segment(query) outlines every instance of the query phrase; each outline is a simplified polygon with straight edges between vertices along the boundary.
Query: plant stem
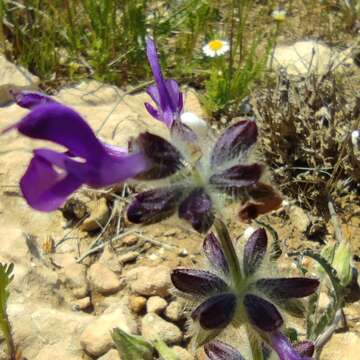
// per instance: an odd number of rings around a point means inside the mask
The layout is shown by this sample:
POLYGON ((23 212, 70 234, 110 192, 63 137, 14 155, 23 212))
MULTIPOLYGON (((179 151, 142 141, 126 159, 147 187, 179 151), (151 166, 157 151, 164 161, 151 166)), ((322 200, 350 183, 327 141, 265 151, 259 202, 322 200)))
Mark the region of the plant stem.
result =
POLYGON ((254 336, 250 327, 248 326, 246 326, 246 330, 249 341, 250 346, 253 360, 264 360, 263 355, 262 347, 261 344, 256 336, 254 336))
POLYGON ((226 226, 219 218, 216 218, 214 224, 221 243, 222 249, 224 253, 226 259, 229 265, 231 275, 235 282, 234 286, 239 286, 242 281, 242 274, 240 266, 236 252, 232 241, 226 226))
POLYGON ((6 342, 8 355, 10 360, 16 360, 16 350, 12 335, 12 331, 11 326, 6 310, 4 310, 2 316, 2 323, 1 327, 6 342))

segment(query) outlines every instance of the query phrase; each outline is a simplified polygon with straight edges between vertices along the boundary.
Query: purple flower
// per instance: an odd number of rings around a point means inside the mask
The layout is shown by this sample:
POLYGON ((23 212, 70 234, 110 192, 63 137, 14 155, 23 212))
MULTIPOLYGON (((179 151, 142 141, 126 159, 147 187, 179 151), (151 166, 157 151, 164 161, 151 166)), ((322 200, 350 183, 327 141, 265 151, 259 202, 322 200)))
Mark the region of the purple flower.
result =
POLYGON ((229 345, 217 340, 215 340, 208 343, 204 346, 204 350, 207 356, 210 360, 244 360, 244 359, 238 350, 229 345))
POLYGON ((61 152, 46 148, 39 148, 34 150, 34 155, 27 169, 20 182, 21 191, 29 205, 35 209, 42 211, 52 211, 61 206, 68 196, 84 184, 94 188, 109 186, 135 176, 149 168, 149 162, 142 153, 129 153, 124 149, 104 144, 97 138, 92 130, 82 117, 72 109, 61 104, 42 94, 26 92, 15 95, 15 99, 21 106, 32 109, 23 119, 4 131, 15 128, 23 135, 36 139, 46 140, 65 147, 67 151, 61 152))
POLYGON ((147 91, 156 105, 156 110, 150 103, 145 103, 145 107, 152 117, 160 121, 164 122, 167 127, 171 128, 174 122, 179 119, 180 114, 183 108, 183 96, 176 81, 172 79, 165 80, 162 73, 154 41, 149 36, 146 40, 147 50, 147 57, 151 67, 155 80, 155 84, 149 87, 147 91))
MULTIPOLYGON (((237 193, 237 197, 246 196, 247 189, 257 185, 264 168, 259 164, 244 164, 250 147, 257 141, 257 127, 255 122, 248 120, 243 120, 233 125, 223 133, 211 147, 211 138, 199 139, 195 142, 189 141, 188 132, 184 136, 176 137, 179 132, 172 132, 172 140, 177 146, 157 136, 146 133, 141 135, 133 142, 133 146, 141 150, 151 162, 152 166, 148 172, 138 175, 139 179, 153 180, 161 178, 166 178, 168 182, 167 186, 157 189, 152 189, 136 196, 127 213, 130 221, 137 223, 149 222, 148 219, 163 219, 177 212, 179 217, 190 223, 195 230, 205 234, 213 224, 217 212, 224 204, 219 205, 219 201, 225 201, 230 194, 237 193)), ((178 128, 178 123, 173 127, 178 128)))
MULTIPOLYGON (((219 241, 213 233, 204 239, 203 249, 214 271, 209 271, 185 269, 174 269, 171 274, 171 280, 176 289, 197 300, 198 304, 192 312, 192 318, 199 326, 199 332, 207 332, 207 340, 217 336, 221 330, 232 324, 237 325, 245 323, 259 333, 262 338, 268 339, 268 345, 273 346, 276 351, 281 349, 283 337, 278 338, 281 343, 278 347, 277 336, 284 322, 279 308, 286 309, 287 301, 295 301, 299 298, 305 297, 315 292, 320 282, 316 279, 306 278, 259 278, 258 273, 261 266, 266 260, 267 236, 264 229, 257 229, 249 238, 245 245, 241 263, 238 258, 231 261, 237 261, 243 275, 239 281, 235 272, 229 271, 230 265, 221 249, 219 241)), ((204 336, 197 336, 196 339, 204 339, 204 336)), ((282 360, 288 359, 285 357, 281 357, 282 360)), ((298 358, 288 358, 292 360, 298 358)))

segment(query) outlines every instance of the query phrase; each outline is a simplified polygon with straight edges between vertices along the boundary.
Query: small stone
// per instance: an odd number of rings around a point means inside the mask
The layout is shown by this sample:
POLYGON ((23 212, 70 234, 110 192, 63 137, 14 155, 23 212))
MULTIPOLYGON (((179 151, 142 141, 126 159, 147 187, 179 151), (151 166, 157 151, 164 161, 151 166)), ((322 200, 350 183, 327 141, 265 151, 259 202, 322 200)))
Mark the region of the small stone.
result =
POLYGON ((169 291, 172 286, 170 279, 170 267, 163 265, 153 267, 141 266, 131 270, 127 274, 127 283, 130 284, 131 291, 140 295, 150 296, 154 296, 156 295, 164 298, 169 295, 169 291))
POLYGON ((118 261, 123 264, 135 261, 139 255, 140 254, 136 251, 130 251, 126 253, 122 255, 121 254, 118 258, 118 261))
POLYGON ((121 360, 120 356, 117 350, 113 349, 112 349, 109 351, 104 355, 97 359, 98 360, 121 360))
POLYGON ((132 295, 129 299, 129 307, 134 313, 138 314, 142 312, 144 310, 147 300, 145 297, 140 296, 136 296, 132 295))
POLYGON ((152 296, 147 300, 146 307, 148 313, 154 313, 159 314, 166 308, 167 304, 166 300, 158 296, 152 296))
POLYGON ((129 246, 135 245, 138 241, 139 239, 137 235, 133 234, 126 235, 128 236, 123 237, 122 242, 124 245, 129 246))
POLYGON ((183 306, 180 302, 175 300, 175 301, 170 302, 165 311, 165 316, 169 319, 175 322, 179 321, 183 316, 183 306))
POLYGON ((150 313, 145 315, 142 319, 141 323, 142 329, 142 334, 146 340, 150 341, 154 341, 158 338, 162 340, 169 345, 174 344, 181 342, 183 335, 180 329, 175 325, 171 323, 166 321, 156 314, 154 313, 150 313))
POLYGON ((186 248, 184 248, 180 250, 178 254, 179 257, 187 257, 189 254, 186 248))
POLYGON ((105 313, 95 319, 85 328, 80 337, 80 344, 85 351, 92 356, 98 357, 109 351, 113 345, 113 342, 111 336, 111 331, 116 327, 117 327, 130 334, 137 334, 137 325, 136 321, 124 305, 114 310, 109 308, 105 313))
POLYGON ((106 246, 98 262, 105 266, 116 274, 118 275, 121 274, 122 270, 122 265, 119 260, 117 254, 112 250, 110 246, 106 246))
POLYGON ((73 263, 64 267, 60 272, 60 277, 68 288, 72 291, 73 295, 78 299, 86 297, 88 293, 88 283, 86 277, 86 268, 83 264, 73 263))
POLYGON ((122 284, 121 282, 114 272, 113 272, 104 265, 100 263, 95 263, 89 268, 88 273, 88 279, 91 285, 95 290, 104 295, 107 295, 115 293, 121 288, 122 284))
POLYGON ((105 198, 102 198, 92 201, 87 204, 90 212, 90 216, 84 220, 79 228, 85 231, 92 231, 96 230, 105 225, 108 219, 109 215, 109 211, 106 200, 105 198))
POLYGON ((81 299, 80 299, 72 303, 72 309, 75 311, 79 311, 84 310, 90 307, 91 306, 91 302, 90 297, 86 297, 81 299))
POLYGON ((310 226, 311 225, 311 221, 309 217, 303 209, 297 206, 291 206, 289 212, 290 219, 292 223, 297 229, 300 232, 305 233, 310 226))
POLYGON ((320 356, 320 360, 336 360, 340 359, 353 360, 358 360, 360 351, 360 337, 356 333, 347 331, 349 332, 343 333, 334 333, 328 342, 324 346, 320 356))
POLYGON ((178 359, 185 360, 194 360, 194 356, 190 354, 190 352, 183 348, 179 346, 175 346, 171 348, 175 353, 177 355, 178 359))
POLYGON ((175 236, 177 234, 177 230, 175 229, 171 229, 166 231, 163 233, 164 238, 165 237, 175 236))

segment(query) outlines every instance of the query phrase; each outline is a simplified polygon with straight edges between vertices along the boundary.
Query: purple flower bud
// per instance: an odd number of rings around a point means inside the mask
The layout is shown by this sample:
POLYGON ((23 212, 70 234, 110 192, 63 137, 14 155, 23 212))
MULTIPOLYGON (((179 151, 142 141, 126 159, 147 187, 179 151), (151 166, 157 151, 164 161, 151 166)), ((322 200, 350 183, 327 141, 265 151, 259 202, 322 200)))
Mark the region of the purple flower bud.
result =
POLYGON ((312 294, 317 288, 319 284, 319 280, 315 279, 299 277, 295 277, 291 278, 267 278, 256 281, 255 286, 263 291, 267 292, 275 297, 279 299, 300 298, 308 296, 312 294))
POLYGON ((258 268, 261 264, 264 257, 266 253, 267 245, 267 238, 266 231, 261 228, 254 231, 249 238, 245 245, 244 250, 243 265, 244 271, 246 275, 250 275, 254 273, 258 268))
POLYGON ((153 180, 163 178, 174 174, 178 169, 182 167, 180 152, 166 140, 156 135, 147 132, 139 135, 137 139, 137 143, 140 149, 141 153, 143 153, 149 161, 150 165, 150 169, 136 177, 136 178, 153 180))
POLYGON ((259 297, 251 294, 246 294, 244 300, 244 305, 246 309, 249 318, 253 325, 257 327, 261 330, 267 332, 274 331, 283 325, 283 320, 279 312, 275 306, 271 303, 266 300, 259 297))
POLYGON ((174 214, 183 193, 183 188, 176 186, 171 187, 167 187, 154 189, 137 194, 134 199, 130 204, 127 211, 127 216, 129 221, 135 223, 150 223, 157 222, 174 214))
POLYGON ((149 87, 148 92, 157 107, 157 110, 151 105, 145 102, 145 107, 154 118, 165 123, 170 129, 174 121, 178 119, 183 107, 183 97, 175 80, 166 80, 163 78, 155 44, 151 38, 146 38, 147 52, 147 57, 151 67, 155 80, 156 84, 149 87))
POLYGON ((211 232, 212 233, 208 234, 204 240, 203 245, 203 249, 205 254, 209 261, 215 268, 219 268, 223 273, 228 274, 229 270, 229 267, 227 261, 225 257, 222 249, 218 240, 216 236, 211 232))
POLYGON ((205 296, 213 294, 219 292, 224 292, 228 290, 228 285, 220 278, 214 274, 207 271, 198 270, 192 269, 176 269, 171 272, 171 279, 174 286, 179 290, 185 293, 188 293, 196 295, 205 296))
POLYGON ((312 341, 306 340, 296 344, 294 347, 297 352, 302 356, 304 357, 305 356, 309 357, 313 356, 315 349, 314 343, 312 341))
POLYGON ((280 360, 312 360, 307 356, 302 356, 290 343, 286 336, 284 336, 281 332, 277 331, 274 331, 274 332, 270 334, 270 340, 272 348, 276 351, 278 355, 280 360))
POLYGON ((204 350, 207 356, 210 360, 245 360, 242 356, 236 349, 229 345, 217 340, 215 340, 208 343, 204 346, 204 350))
POLYGON ((192 318, 199 321, 201 327, 207 330, 222 329, 226 327, 233 319, 237 305, 236 296, 231 293, 226 293, 224 294, 216 295, 210 298, 201 304, 194 310, 192 314, 192 318))
POLYGON ((245 154, 250 147, 256 142, 258 133, 257 126, 255 122, 250 120, 243 120, 227 128, 217 141, 212 152, 211 162, 213 166, 217 166, 222 165, 224 161, 228 161, 233 159, 241 154, 245 154))
POLYGON ((210 178, 209 182, 214 185, 221 190, 225 191, 231 189, 229 190, 234 190, 257 183, 261 176, 263 169, 262 165, 256 164, 250 165, 237 165, 227 169, 221 173, 212 175, 210 178))
POLYGON ((203 188, 196 188, 184 199, 180 205, 179 210, 179 217, 191 223, 191 224, 196 231, 203 233, 207 232, 212 225, 214 221, 214 215, 212 206, 212 202, 210 197, 203 188))

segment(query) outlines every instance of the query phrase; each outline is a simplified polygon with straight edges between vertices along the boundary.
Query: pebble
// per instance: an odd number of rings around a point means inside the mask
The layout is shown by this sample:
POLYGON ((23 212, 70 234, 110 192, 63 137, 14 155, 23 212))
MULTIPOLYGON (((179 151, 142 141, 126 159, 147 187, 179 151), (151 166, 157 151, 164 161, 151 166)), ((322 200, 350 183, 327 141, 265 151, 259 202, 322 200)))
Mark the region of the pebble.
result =
POLYGON ((154 313, 159 314, 167 307, 167 303, 166 300, 158 296, 152 296, 147 300, 146 307, 148 313, 154 313))
POLYGON ((111 332, 113 328, 117 327, 130 334, 137 334, 137 325, 136 321, 124 305, 122 306, 115 309, 116 310, 110 308, 101 315, 95 319, 85 328, 80 337, 80 343, 83 349, 91 356, 98 357, 109 351, 113 345, 113 342, 111 336, 111 332))
POLYGON ((88 273, 88 278, 89 282, 93 289, 102 294, 107 295, 112 294, 116 292, 122 287, 122 283, 114 272, 113 272, 104 265, 100 263, 95 263, 89 268, 88 273))
POLYGON ((135 261, 139 255, 139 252, 135 251, 130 251, 126 253, 121 255, 118 257, 118 261, 123 264, 135 261))
POLYGON ((175 300, 175 301, 170 302, 165 311, 165 316, 172 321, 176 322, 180 320, 183 316, 184 312, 183 306, 180 302, 175 300))
POLYGON ((169 345, 176 344, 180 343, 183 337, 181 330, 175 325, 163 319, 155 313, 150 313, 145 315, 142 319, 141 324, 142 334, 145 339, 149 341, 154 341, 158 338, 162 340, 169 345))
POLYGON ((179 257, 187 257, 189 254, 186 248, 184 248, 180 250, 178 254, 179 257))
POLYGON ((91 306, 91 302, 90 297, 87 297, 83 298, 73 302, 72 305, 72 309, 75 311, 79 311, 84 310, 90 307, 91 306))
POLYGON ((190 352, 183 348, 179 346, 175 346, 171 348, 175 353, 177 355, 178 359, 185 360, 194 360, 194 357, 190 352))
POLYGON ((133 295, 129 297, 129 307, 133 312, 137 314, 141 313, 144 309, 146 305, 147 300, 145 297, 141 296, 135 296, 133 295))
POLYGON ((136 244, 137 243, 139 239, 137 235, 133 234, 129 234, 122 238, 122 243, 127 246, 131 246, 136 244))
POLYGON ((72 292, 75 297, 79 299, 86 297, 88 293, 88 283, 86 277, 86 268, 83 264, 73 263, 68 265, 61 269, 60 276, 65 284, 72 292))
POLYGON ((311 221, 309 217, 303 209, 297 206, 294 205, 290 207, 289 212, 289 216, 292 223, 299 232, 305 233, 310 226, 311 225, 311 221))
POLYGON ((120 356, 117 350, 113 349, 112 349, 109 351, 104 355, 97 359, 100 360, 121 360, 120 356))
POLYGON ((164 238, 165 237, 175 236, 177 234, 177 230, 175 229, 171 229, 166 231, 163 233, 164 238))
POLYGON ((105 197, 100 199, 94 200, 88 203, 87 205, 90 211, 90 216, 84 220, 80 227, 81 230, 88 231, 93 231, 98 229, 102 226, 105 225, 109 217, 109 211, 105 197))
POLYGON ((136 268, 129 271, 126 276, 127 278, 127 283, 130 284, 130 287, 133 293, 146 296, 159 296, 164 298, 169 295, 169 291, 172 286, 170 278, 170 267, 163 265, 159 265, 154 267, 140 266, 136 268))

